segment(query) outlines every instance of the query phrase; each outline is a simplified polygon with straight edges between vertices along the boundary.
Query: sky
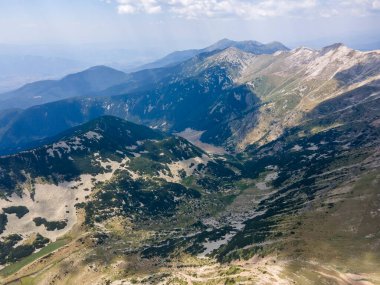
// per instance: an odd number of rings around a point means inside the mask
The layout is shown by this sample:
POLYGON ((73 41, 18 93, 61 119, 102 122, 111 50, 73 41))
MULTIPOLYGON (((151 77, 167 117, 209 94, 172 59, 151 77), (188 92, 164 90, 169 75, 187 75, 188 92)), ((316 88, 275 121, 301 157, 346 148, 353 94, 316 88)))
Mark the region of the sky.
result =
POLYGON ((291 47, 301 46, 320 47, 336 42, 343 42, 354 48, 380 47, 380 0, 209 0, 0 0, 0 45, 5 46, 9 45, 49 47, 56 46, 83 46, 107 49, 121 49, 139 50, 143 52, 156 51, 157 55, 176 50, 204 47, 223 38, 238 40, 255 40, 263 42, 280 41, 291 47))

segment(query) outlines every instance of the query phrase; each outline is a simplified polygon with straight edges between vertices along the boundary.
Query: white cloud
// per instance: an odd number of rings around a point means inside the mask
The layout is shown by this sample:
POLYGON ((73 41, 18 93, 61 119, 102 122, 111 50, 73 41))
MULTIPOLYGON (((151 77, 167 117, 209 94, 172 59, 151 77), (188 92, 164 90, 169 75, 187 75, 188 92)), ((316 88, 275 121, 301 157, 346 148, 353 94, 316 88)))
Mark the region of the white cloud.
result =
POLYGON ((118 12, 121 14, 127 14, 142 13, 151 14, 164 13, 190 19, 208 17, 239 17, 248 19, 255 18, 261 18, 285 16, 303 16, 308 15, 312 16, 329 17, 340 15, 365 15, 371 12, 380 11, 380 0, 114 0, 118 6, 118 12))
POLYGON ((118 7, 118 12, 121 14, 132 14, 136 12, 136 8, 134 6, 127 4, 120 4, 118 7))
POLYGON ((157 0, 115 0, 118 4, 118 13, 123 14, 132 14, 140 12, 141 13, 154 14, 159 13, 163 10, 157 0))
POLYGON ((380 10, 380 0, 375 0, 377 1, 372 1, 372 8, 376 10, 380 10))

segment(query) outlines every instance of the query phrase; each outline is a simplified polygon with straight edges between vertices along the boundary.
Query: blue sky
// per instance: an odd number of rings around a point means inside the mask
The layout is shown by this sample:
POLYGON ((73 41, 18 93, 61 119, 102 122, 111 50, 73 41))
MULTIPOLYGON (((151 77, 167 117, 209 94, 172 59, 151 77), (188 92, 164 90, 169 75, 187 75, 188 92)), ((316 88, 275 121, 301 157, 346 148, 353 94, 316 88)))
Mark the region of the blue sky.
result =
POLYGON ((374 43, 380 43, 380 0, 242 0, 32 0, 0 0, 0 44, 37 45, 73 45, 94 44, 107 47, 120 47, 134 49, 156 49, 164 52, 173 50, 202 47, 223 38, 228 38, 237 40, 252 39, 264 42, 280 41, 292 47, 302 45, 317 47, 336 42, 343 42, 354 47, 374 43))

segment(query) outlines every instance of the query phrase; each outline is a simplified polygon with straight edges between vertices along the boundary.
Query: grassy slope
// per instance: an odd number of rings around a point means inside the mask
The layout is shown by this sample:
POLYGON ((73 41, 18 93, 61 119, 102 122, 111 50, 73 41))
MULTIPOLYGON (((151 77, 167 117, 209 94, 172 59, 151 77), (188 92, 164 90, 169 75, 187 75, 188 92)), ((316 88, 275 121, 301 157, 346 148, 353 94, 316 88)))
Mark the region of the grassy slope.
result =
POLYGON ((380 171, 376 171, 361 177, 358 181, 337 189, 328 194, 324 202, 327 206, 321 206, 321 198, 313 203, 313 209, 301 215, 302 225, 293 231, 299 240, 294 240, 290 245, 286 246, 286 250, 290 255, 297 256, 301 253, 304 257, 317 260, 322 263, 333 265, 337 268, 343 269, 355 270, 357 274, 361 272, 370 273, 377 272, 380 261, 380 249, 378 243, 380 236, 380 200, 378 196, 378 191, 380 188, 380 171))
POLYGON ((6 267, 0 271, 0 275, 4 276, 5 277, 10 275, 16 272, 26 265, 30 264, 36 260, 49 254, 53 252, 68 243, 66 239, 62 239, 55 242, 51 243, 37 252, 25 258, 6 267))

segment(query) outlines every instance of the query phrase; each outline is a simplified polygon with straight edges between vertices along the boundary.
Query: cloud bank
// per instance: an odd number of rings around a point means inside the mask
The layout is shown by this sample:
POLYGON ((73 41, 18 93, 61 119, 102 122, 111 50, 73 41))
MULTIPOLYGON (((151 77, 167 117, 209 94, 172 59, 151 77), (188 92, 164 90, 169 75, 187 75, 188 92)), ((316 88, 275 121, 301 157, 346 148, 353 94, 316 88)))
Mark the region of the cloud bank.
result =
POLYGON ((311 16, 330 17, 338 15, 367 16, 370 13, 375 13, 380 12, 380 0, 107 0, 117 4, 117 10, 119 14, 157 14, 162 13, 189 19, 205 18, 215 18, 236 17, 250 19, 286 16, 311 16))

